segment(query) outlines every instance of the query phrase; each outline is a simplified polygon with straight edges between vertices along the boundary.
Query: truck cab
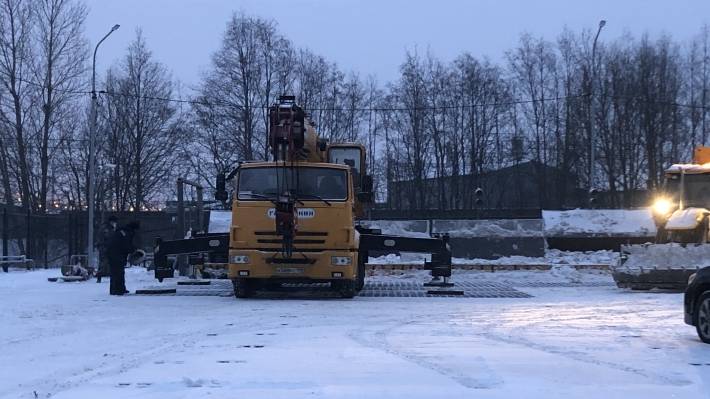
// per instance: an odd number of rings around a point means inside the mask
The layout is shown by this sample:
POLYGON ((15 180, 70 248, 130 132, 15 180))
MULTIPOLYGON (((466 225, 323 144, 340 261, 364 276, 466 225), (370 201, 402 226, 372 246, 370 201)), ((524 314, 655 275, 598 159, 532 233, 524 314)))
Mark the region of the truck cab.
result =
POLYGON ((328 283, 345 296, 351 296, 364 276, 358 273, 358 254, 359 238, 353 224, 356 198, 356 191, 353 179, 356 170, 346 163, 280 162, 255 162, 242 164, 235 175, 232 208, 232 224, 230 234, 228 276, 234 283, 237 296, 244 297, 250 296, 254 290, 270 285, 295 282, 328 283), (277 205, 285 196, 293 202, 295 217, 294 235, 291 239, 278 232, 276 227, 277 205))

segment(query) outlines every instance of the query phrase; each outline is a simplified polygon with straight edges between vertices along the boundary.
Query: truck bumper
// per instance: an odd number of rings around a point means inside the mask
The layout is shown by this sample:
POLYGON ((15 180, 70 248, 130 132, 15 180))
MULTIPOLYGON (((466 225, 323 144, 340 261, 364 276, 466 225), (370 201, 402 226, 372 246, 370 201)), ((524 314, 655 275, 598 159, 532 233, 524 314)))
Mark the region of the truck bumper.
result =
POLYGON ((280 252, 271 252, 255 250, 244 250, 230 249, 228 277, 232 279, 240 278, 295 280, 331 281, 335 279, 352 280, 356 279, 357 271, 358 253, 354 251, 340 250, 326 250, 319 252, 292 253, 291 258, 284 258, 280 252), (350 265, 333 265, 332 257, 350 257, 350 265), (241 261, 244 261, 244 256, 249 257, 245 263, 233 263, 236 257, 242 257, 241 261))

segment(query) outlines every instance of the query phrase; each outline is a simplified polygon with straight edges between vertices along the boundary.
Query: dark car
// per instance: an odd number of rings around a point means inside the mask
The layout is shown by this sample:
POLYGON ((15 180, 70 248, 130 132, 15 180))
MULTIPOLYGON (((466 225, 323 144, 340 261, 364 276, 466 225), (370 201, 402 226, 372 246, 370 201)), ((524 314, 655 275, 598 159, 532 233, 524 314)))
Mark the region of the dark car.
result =
POLYGON ((710 267, 706 267, 691 275, 685 293, 684 301, 685 315, 685 322, 696 327, 697 332, 701 340, 706 343, 710 343, 710 267))

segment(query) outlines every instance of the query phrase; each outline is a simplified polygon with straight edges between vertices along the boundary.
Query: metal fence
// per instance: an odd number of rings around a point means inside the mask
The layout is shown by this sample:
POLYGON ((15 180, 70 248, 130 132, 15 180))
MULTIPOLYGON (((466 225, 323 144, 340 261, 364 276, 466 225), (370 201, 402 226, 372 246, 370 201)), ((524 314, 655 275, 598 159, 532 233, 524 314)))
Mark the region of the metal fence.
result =
MULTIPOLYGON (((72 255, 86 254, 87 236, 87 212, 69 210, 53 213, 40 213, 13 206, 3 206, 0 224, 0 232, 2 251, 0 261, 15 256, 23 256, 34 261, 35 267, 58 267, 67 263, 72 255)), ((100 212, 96 219, 95 234, 100 237, 102 224, 111 216, 117 216, 120 225, 136 220, 142 225, 136 237, 136 244, 150 253, 157 237, 171 239, 184 236, 185 231, 178 231, 176 214, 164 212, 100 212)), ((207 226, 198 226, 199 217, 194 209, 188 208, 185 211, 185 229, 201 230, 207 226)), ((10 262, 2 264, 23 267, 28 263, 16 264, 10 262)), ((201 220, 207 220, 206 216, 201 220)))

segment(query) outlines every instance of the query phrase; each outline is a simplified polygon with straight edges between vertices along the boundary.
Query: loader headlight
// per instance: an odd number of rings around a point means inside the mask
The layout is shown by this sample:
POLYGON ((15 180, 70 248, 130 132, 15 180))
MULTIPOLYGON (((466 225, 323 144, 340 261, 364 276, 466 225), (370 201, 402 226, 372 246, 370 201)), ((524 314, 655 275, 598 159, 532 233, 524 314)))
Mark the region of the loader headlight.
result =
POLYGON ((353 259, 349 256, 333 256, 332 255, 331 260, 332 265, 337 266, 347 266, 351 264, 353 259))
POLYGON ((236 264, 245 264, 249 263, 249 256, 245 255, 235 255, 237 256, 233 256, 232 261, 236 264))
POLYGON ((659 198, 654 201, 652 206, 653 212, 659 215, 666 215, 672 211, 673 205, 670 201, 664 198, 659 198))

